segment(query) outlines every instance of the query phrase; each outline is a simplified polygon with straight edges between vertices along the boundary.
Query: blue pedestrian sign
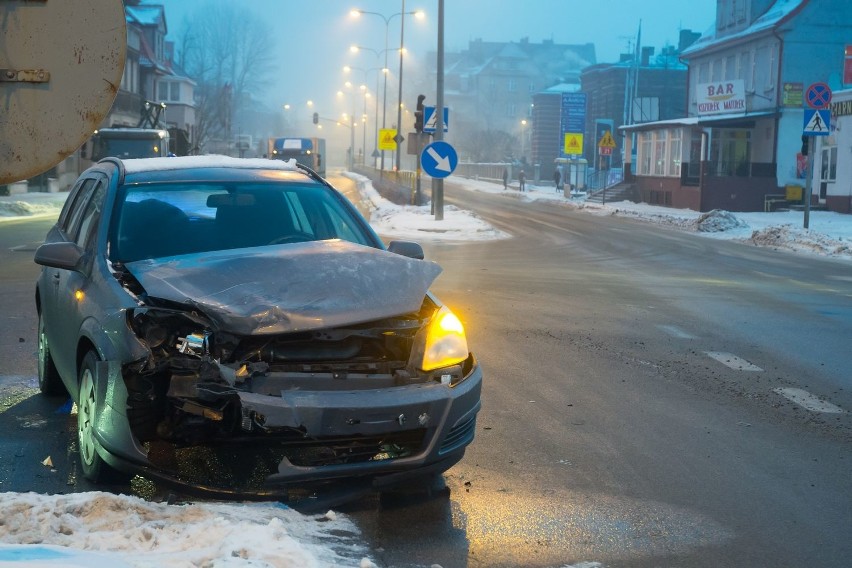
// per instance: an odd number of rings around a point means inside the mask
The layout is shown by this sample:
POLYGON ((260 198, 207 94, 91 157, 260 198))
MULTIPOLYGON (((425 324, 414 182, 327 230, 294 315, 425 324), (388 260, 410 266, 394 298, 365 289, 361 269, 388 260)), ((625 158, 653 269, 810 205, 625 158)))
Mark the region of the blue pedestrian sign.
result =
MULTIPOLYGON (((426 106, 424 109, 424 119, 423 132, 435 132, 437 125, 437 115, 435 106, 426 106)), ((443 107, 443 132, 448 133, 449 111, 448 107, 443 107)))
POLYGON ((454 148, 448 143, 442 140, 432 142, 425 147, 421 154, 421 164, 425 173, 434 178, 446 178, 454 171, 458 163, 458 155, 454 148))
POLYGON ((831 114, 830 109, 804 109, 804 120, 803 135, 812 136, 827 136, 830 131, 830 126, 831 114))

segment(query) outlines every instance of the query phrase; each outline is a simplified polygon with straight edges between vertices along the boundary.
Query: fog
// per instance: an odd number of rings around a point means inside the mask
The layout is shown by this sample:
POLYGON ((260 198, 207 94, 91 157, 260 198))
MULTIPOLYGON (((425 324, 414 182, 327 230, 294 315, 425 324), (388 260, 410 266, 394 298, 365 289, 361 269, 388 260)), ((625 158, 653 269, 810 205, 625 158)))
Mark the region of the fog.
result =
MULTIPOLYGON (((283 122, 298 131, 311 131, 313 111, 326 119, 322 134, 331 146, 348 144, 348 129, 335 127, 332 121, 344 113, 368 114, 373 125, 373 115, 384 114, 388 129, 396 123, 401 12, 424 11, 423 19, 407 14, 404 18, 403 106, 413 108, 418 94, 423 91, 433 105, 435 89, 428 74, 429 65, 434 69, 438 22, 438 0, 333 0, 255 0, 235 4, 235 0, 143 0, 147 4, 165 5, 169 40, 180 46, 181 38, 205 10, 213 10, 219 5, 239 6, 239 13, 257 17, 270 28, 274 52, 269 73, 251 95, 264 110, 279 113, 283 122), (386 103, 382 97, 384 86, 380 69, 384 67, 386 55, 389 72, 386 103), (356 8, 369 12, 355 18, 349 13, 356 8), (352 44, 366 48, 355 54, 350 51, 352 44), (348 75, 343 69, 347 65, 353 68, 348 75), (376 113, 377 101, 383 105, 376 113), (347 93, 346 80, 352 83, 347 93), (359 96, 368 91, 366 100, 359 96)), ((557 44, 594 44, 597 63, 617 62, 620 54, 634 50, 641 21, 641 45, 660 49, 665 45, 677 45, 681 28, 703 33, 714 24, 716 4, 715 0, 697 0, 686 3, 679 0, 582 0, 536 0, 525 2, 515 0, 445 0, 445 53, 464 51, 472 40, 480 39, 487 42, 552 41, 557 44)), ((260 137, 281 133, 255 132, 257 125, 240 124, 239 116, 234 121, 234 132, 248 132, 260 137)), ((411 129, 404 118, 402 132, 411 129)))

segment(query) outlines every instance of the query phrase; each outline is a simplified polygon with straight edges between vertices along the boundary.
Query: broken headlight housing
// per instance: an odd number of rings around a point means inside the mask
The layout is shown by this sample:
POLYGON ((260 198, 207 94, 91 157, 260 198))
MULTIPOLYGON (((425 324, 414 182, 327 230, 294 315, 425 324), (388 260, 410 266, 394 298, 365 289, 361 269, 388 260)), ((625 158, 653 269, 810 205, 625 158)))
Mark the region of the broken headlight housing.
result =
POLYGON ((425 372, 429 372, 460 364, 468 358, 469 354, 464 328, 460 321, 448 307, 444 306, 435 312, 427 325, 417 333, 414 339, 410 362, 412 366, 425 372))

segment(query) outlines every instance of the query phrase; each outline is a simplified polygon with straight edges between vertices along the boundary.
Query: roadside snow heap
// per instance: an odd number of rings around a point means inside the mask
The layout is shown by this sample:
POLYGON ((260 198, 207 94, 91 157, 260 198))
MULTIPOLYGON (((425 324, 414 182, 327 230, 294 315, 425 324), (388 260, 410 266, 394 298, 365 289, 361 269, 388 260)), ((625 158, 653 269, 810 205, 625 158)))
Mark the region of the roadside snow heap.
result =
POLYGON ((748 224, 738 218, 728 211, 720 210, 713 210, 703 214, 695 220, 696 230, 700 232, 722 232, 739 228, 747 228, 748 224))

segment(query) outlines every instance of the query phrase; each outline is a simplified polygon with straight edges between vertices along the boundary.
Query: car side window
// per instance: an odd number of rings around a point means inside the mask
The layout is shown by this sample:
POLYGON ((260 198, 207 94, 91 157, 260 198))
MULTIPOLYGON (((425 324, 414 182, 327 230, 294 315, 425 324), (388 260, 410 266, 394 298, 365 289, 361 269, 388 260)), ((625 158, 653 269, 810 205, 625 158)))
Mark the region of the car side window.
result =
POLYGON ((87 193, 87 189, 90 187, 94 180, 90 179, 80 179, 70 193, 61 212, 57 224, 67 236, 72 219, 79 209, 87 193))
POLYGON ((86 249, 93 241, 93 235, 100 219, 106 194, 106 182, 99 180, 92 193, 91 197, 83 208, 83 212, 78 226, 74 235, 69 235, 80 248, 86 249))

